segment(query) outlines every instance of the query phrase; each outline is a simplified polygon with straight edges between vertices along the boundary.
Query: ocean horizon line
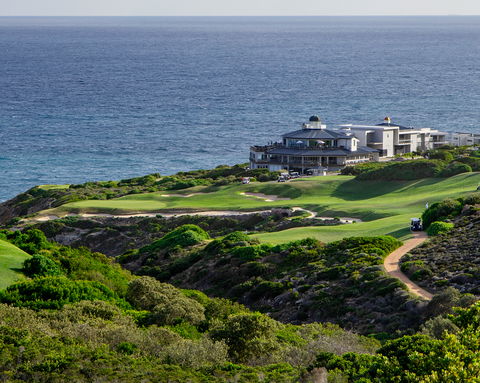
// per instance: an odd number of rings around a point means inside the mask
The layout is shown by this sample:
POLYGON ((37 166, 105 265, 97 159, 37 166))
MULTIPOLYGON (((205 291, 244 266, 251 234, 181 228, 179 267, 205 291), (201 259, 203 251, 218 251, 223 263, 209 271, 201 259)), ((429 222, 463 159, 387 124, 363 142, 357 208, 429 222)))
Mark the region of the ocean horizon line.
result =
POLYGON ((480 14, 403 14, 399 15, 385 14, 348 14, 306 15, 302 14, 294 15, 215 15, 178 15, 174 14, 170 15, 145 15, 139 14, 141 15, 0 15, 0 18, 374 18, 386 17, 389 18, 404 18, 408 17, 415 18, 420 18, 424 17, 433 18, 445 18, 452 17, 473 18, 480 17, 480 14))

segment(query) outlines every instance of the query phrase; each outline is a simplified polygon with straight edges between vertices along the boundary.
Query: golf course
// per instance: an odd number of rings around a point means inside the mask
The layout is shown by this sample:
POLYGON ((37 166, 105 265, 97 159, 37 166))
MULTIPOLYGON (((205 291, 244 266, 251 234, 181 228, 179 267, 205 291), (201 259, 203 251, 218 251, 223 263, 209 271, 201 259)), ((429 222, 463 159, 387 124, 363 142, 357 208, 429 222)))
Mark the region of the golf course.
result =
POLYGON ((19 270, 22 266, 23 261, 29 257, 29 255, 15 246, 7 242, 0 240, 0 289, 7 287, 15 281, 23 277, 19 270))
POLYGON ((203 187, 196 187, 170 193, 162 192, 135 194, 108 200, 84 200, 63 205, 57 208, 40 212, 37 216, 64 216, 68 214, 108 214, 117 215, 177 212, 224 211, 256 211, 282 207, 300 207, 314 212, 323 217, 351 217, 364 221, 351 224, 332 226, 302 227, 271 233, 254 234, 259 240, 272 243, 280 243, 307 237, 312 237, 328 242, 351 236, 388 234, 401 239, 409 238, 409 218, 420 216, 426 205, 451 197, 456 197, 475 192, 480 182, 480 172, 462 174, 448 178, 432 178, 409 181, 359 181, 350 176, 335 176, 303 178, 284 183, 272 182, 203 187))

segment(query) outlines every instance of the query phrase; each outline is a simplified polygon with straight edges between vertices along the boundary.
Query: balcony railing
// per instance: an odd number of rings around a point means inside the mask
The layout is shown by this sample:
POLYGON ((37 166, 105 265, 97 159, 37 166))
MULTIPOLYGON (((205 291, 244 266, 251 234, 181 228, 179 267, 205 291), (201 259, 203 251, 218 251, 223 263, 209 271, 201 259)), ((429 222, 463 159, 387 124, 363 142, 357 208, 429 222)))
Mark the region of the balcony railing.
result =
POLYGON ((252 151, 256 151, 263 152, 268 150, 280 148, 285 149, 309 150, 316 151, 314 150, 319 150, 326 151, 330 150, 332 151, 342 149, 348 149, 344 147, 346 146, 331 147, 323 146, 316 146, 314 147, 301 145, 289 146, 284 145, 281 143, 275 143, 277 144, 273 144, 264 146, 253 146, 250 148, 252 151))

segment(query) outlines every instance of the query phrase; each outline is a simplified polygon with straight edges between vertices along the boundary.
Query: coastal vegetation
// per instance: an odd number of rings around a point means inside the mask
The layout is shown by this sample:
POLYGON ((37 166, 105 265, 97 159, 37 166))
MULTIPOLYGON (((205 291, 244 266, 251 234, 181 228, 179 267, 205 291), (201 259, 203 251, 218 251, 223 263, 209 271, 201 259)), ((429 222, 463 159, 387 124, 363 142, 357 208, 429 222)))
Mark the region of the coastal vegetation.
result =
POLYGON ((478 193, 470 197, 457 199, 450 199, 443 201, 437 205, 433 205, 425 212, 426 216, 449 221, 436 221, 430 224, 428 230, 435 229, 434 236, 427 242, 402 258, 402 269, 420 285, 431 291, 440 291, 447 287, 452 287, 464 293, 469 293, 480 296, 480 269, 477 260, 480 255, 480 249, 478 245, 478 239, 480 235, 480 218, 478 193))
POLYGON ((477 152, 468 147, 456 147, 446 145, 438 149, 430 150, 420 153, 424 158, 399 161, 361 163, 353 166, 347 166, 340 172, 344 175, 355 175, 358 180, 410 180, 435 177, 445 178, 464 173, 480 170, 480 157, 477 152))
POLYGON ((447 178, 429 178, 420 180, 400 181, 359 181, 350 176, 338 176, 314 177, 292 181, 286 184, 268 183, 252 183, 248 185, 236 184, 214 187, 198 187, 187 189, 177 195, 167 195, 163 192, 130 195, 108 200, 89 200, 69 203, 58 208, 42 211, 43 215, 63 216, 67 214, 103 213, 116 215, 142 213, 180 212, 193 214, 198 211, 220 211, 224 210, 247 211, 260 211, 275 208, 301 207, 316 212, 319 216, 332 217, 353 217, 366 221, 352 225, 304 227, 257 235, 257 238, 264 242, 280 243, 312 236, 324 242, 334 241, 348 236, 379 235, 391 235, 405 240, 409 234, 406 224, 412 216, 418 216, 424 209, 426 202, 433 203, 449 197, 466 195, 475 191, 480 181, 480 173, 467 173, 447 178), (271 196, 278 196, 277 200, 268 200, 251 197, 243 193, 260 193, 271 196))
MULTIPOLYGON (((164 247, 159 245, 162 239, 140 249, 128 252, 120 257, 119 261, 127 268, 141 275, 148 275, 183 288, 199 289, 210 295, 232 299, 253 309, 268 312, 272 317, 285 322, 298 323, 316 321, 336 323, 363 333, 403 330, 414 325, 420 311, 397 310, 399 306, 406 305, 408 301, 413 308, 416 304, 415 298, 410 297, 402 283, 386 275, 381 266, 385 257, 402 243, 391 237, 353 237, 326 245, 314 239, 306 239, 279 245, 262 244, 240 232, 235 232, 211 241, 204 241, 202 245, 196 244, 164 247), (381 319, 388 313, 389 322, 381 319)), ((177 243, 185 243, 181 238, 186 229, 181 227, 166 236, 171 237, 175 236, 180 239, 177 243)))
POLYGON ((2 204, 0 211, 0 224, 14 223, 16 218, 32 214, 45 209, 57 207, 72 202, 86 200, 106 200, 127 195, 159 191, 178 190, 199 186, 225 185, 238 182, 244 177, 250 177, 254 180, 260 182, 275 180, 278 176, 278 172, 270 172, 266 169, 258 169, 252 170, 248 169, 246 164, 232 166, 222 165, 210 170, 201 170, 186 172, 180 172, 172 176, 162 176, 158 173, 117 181, 108 181, 88 182, 76 185, 43 185, 35 187, 2 204))
MULTIPOLYGON (((377 341, 347 332, 334 325, 317 323, 298 326, 280 323, 263 314, 251 311, 242 305, 221 298, 210 298, 196 290, 181 290, 150 277, 135 278, 103 255, 92 253, 86 249, 74 249, 49 242, 35 229, 24 233, 3 231, 3 237, 30 251, 32 256, 24 262, 24 271, 30 278, 12 284, 0 293, 0 348, 2 352, 0 371, 12 381, 62 381, 67 377, 75 381, 116 381, 127 382, 139 379, 143 381, 236 382, 311 382, 311 374, 307 369, 318 352, 331 352, 340 355, 346 352, 373 353, 378 347, 377 341)), ((158 241, 148 251, 163 251, 183 246, 192 246, 209 238, 204 231, 192 226, 186 226, 158 241), (181 246, 175 244, 174 239, 180 240, 181 246)))
POLYGON ((328 378, 328 382, 418 382, 469 381, 480 372, 478 355, 479 289, 480 272, 477 263, 480 197, 475 191, 480 181, 475 153, 448 148, 428 153, 428 159, 392 162, 387 165, 359 165, 355 175, 301 178, 284 184, 270 182, 277 174, 263 171, 251 176, 262 182, 239 183, 248 170, 241 166, 185 173, 166 177, 155 175, 120 181, 38 187, 0 206, 0 216, 5 229, 0 230, 0 288, 0 374, 12 381, 84 381, 273 382, 313 382, 328 378), (421 215, 431 239, 402 258, 400 269, 418 284, 436 295, 429 302, 412 295, 401 281, 386 274, 382 266, 385 257, 400 246, 409 235, 408 224, 411 217, 421 215), (239 211, 237 216, 199 216, 196 211, 239 211), (115 218, 119 214, 150 213, 149 217, 115 218), (161 217, 155 213, 183 213, 188 215, 161 217), (112 216, 81 217, 86 213, 104 213, 112 216), (349 218, 357 223, 341 224, 349 218), (414 179, 418 173, 429 178, 414 179))

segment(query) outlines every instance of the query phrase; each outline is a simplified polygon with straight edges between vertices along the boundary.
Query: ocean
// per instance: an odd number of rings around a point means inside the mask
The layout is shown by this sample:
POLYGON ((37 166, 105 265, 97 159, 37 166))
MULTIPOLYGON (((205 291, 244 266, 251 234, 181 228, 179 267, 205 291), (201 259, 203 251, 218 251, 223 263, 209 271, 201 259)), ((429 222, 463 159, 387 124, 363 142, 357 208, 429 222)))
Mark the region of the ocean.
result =
POLYGON ((448 131, 480 132, 480 17, 170 17, 151 17, 97 18, 0 18, 0 202, 38 184, 80 183, 89 180, 121 179, 157 172, 161 174, 247 162, 249 146, 277 140, 282 133, 296 129, 313 114, 318 114, 330 127, 345 123, 379 124, 386 115, 402 125, 437 128, 448 131))

